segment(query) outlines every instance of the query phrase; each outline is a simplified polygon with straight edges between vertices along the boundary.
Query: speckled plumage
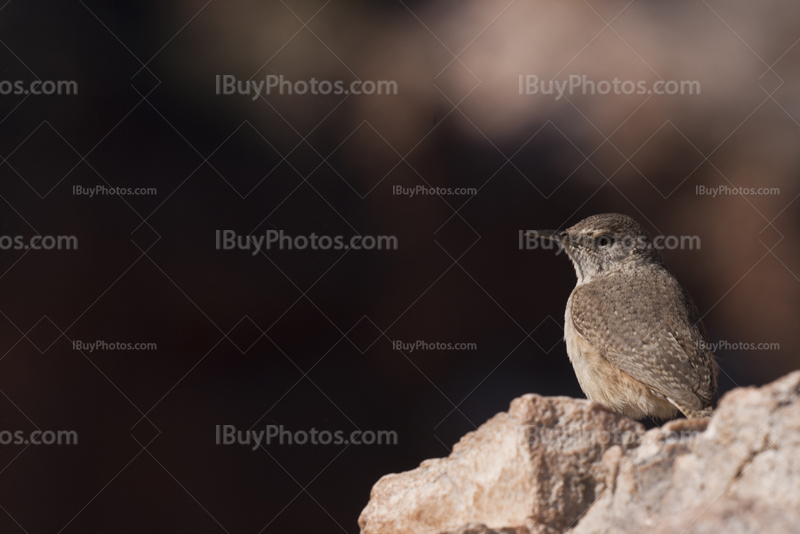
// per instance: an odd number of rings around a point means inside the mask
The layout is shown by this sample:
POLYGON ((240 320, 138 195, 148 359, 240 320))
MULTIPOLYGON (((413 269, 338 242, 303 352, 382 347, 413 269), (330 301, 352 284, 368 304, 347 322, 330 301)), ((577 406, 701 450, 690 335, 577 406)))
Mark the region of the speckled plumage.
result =
POLYGON ((565 337, 568 353, 582 388, 589 398, 617 412, 638 419, 648 416, 667 418, 674 416, 677 408, 689 418, 710 416, 716 388, 716 365, 713 354, 708 350, 707 336, 697 311, 689 296, 666 267, 647 232, 630 217, 618 214, 605 214, 589 217, 563 232, 549 236, 564 248, 574 265, 578 282, 568 301, 565 320, 565 337))

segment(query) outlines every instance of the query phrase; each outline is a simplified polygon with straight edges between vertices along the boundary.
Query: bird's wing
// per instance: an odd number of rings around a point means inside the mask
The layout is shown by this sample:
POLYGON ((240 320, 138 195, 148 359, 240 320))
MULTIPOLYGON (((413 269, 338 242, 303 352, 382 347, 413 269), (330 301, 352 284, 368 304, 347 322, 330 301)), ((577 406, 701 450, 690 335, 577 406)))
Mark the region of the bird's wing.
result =
POLYGON ((572 294, 571 319, 576 331, 608 361, 622 371, 678 404, 693 409, 700 409, 711 404, 715 381, 713 357, 702 344, 706 341, 705 333, 689 296, 667 270, 661 267, 641 273, 627 273, 623 276, 614 275, 602 277, 577 287, 572 294))

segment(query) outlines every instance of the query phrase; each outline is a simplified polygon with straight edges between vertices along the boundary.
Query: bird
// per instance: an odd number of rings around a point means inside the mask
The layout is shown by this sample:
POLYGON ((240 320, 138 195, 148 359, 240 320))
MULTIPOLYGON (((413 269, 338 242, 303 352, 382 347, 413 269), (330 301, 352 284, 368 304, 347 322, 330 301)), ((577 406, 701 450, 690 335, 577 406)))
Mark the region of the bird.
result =
POLYGON ((716 392, 718 367, 714 354, 709 350, 708 335, 693 301, 667 267, 650 234, 630 216, 615 213, 590 216, 564 231, 533 231, 527 235, 554 242, 563 249, 575 268, 577 283, 568 300, 565 315, 564 338, 568 354, 582 390, 589 399, 612 411, 637 420, 645 418, 672 419, 680 412, 688 419, 711 417, 716 392))

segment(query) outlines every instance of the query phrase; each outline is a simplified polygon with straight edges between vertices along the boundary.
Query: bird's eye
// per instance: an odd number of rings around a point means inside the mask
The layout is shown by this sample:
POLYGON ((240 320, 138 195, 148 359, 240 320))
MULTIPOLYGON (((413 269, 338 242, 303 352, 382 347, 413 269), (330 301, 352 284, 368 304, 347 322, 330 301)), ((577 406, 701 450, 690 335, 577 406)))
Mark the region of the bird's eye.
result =
POLYGON ((613 242, 613 240, 611 236, 607 235, 601 235, 596 239, 596 243, 598 247, 604 248, 610 246, 613 242))

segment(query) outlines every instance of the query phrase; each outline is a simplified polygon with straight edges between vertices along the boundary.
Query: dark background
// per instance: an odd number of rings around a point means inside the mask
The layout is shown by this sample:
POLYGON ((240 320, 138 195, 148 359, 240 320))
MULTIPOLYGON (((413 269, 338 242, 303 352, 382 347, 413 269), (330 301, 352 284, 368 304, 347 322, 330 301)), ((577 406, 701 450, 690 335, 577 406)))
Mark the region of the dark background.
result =
POLYGON ((714 342, 779 344, 779 350, 719 350, 721 391, 770 381, 797 367, 800 272, 799 226, 800 54, 799 7, 790 1, 624 2, 515 0, 422 2, 337 0, 120 2, 11 0, 0 9, 0 79, 5 80, 75 80, 79 94, 0 96, 0 214, 3 236, 74 235, 79 250, 0 250, 0 430, 76 430, 78 446, 0 445, 0 532, 358 532, 357 519, 377 478, 447 454, 454 443, 524 393, 583 397, 561 342, 564 306, 576 279, 569 261, 548 251, 518 249, 519 230, 568 226, 591 214, 616 211, 632 215, 654 234, 700 236, 700 250, 665 250, 668 264, 693 296, 714 342), (272 228, 290 235, 394 235, 400 248, 390 251, 216 251, 217 229, 260 235, 272 228), (243 80, 281 73, 288 80, 395 80, 397 95, 274 95, 264 98, 216 95, 215 76, 226 73, 243 80), (393 430, 397 445, 272 445, 259 449, 214 445, 215 424, 262 431, 270 423, 291 430, 393 430), (563 80, 576 73, 592 80, 699 80, 701 95, 519 95, 518 75, 563 80), (155 188, 156 196, 74 196, 73 185, 155 188), (478 187, 478 194, 407 197, 391 194, 393 186, 478 187), (477 344, 474 351, 396 351, 391 340, 477 344), (698 186, 779 187, 779 195, 698 196, 698 186), (158 344, 150 351, 74 351, 74 340, 158 344))

